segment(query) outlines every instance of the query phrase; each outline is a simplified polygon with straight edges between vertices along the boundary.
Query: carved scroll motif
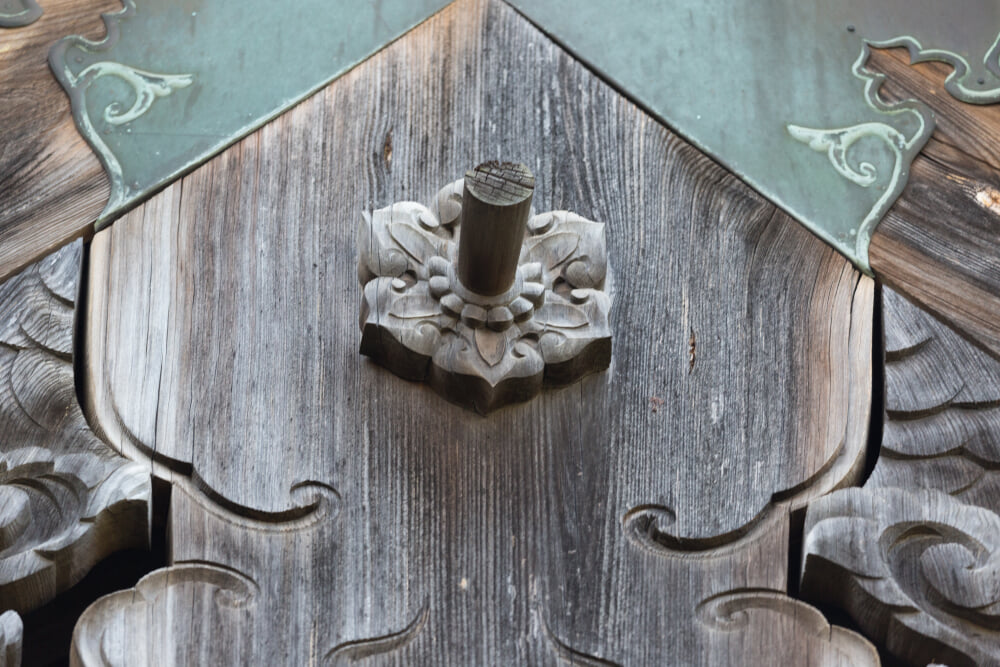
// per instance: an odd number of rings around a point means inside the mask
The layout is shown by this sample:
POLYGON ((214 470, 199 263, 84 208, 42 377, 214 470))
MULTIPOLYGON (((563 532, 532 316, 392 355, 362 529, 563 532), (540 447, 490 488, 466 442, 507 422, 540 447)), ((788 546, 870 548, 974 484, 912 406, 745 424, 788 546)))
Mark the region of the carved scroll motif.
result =
POLYGON ((8 2, 0 5, 0 28, 17 28, 29 25, 39 19, 43 13, 42 9, 35 0, 9 0, 8 2))
MULTIPOLYGON (((801 656, 808 656, 808 665, 876 666, 880 664, 877 653, 872 645, 857 633, 841 627, 830 625, 821 612, 807 604, 776 591, 746 589, 719 594, 703 601, 696 610, 696 616, 704 631, 711 635, 710 647, 726 650, 725 664, 741 664, 735 656, 747 655, 749 664, 756 664, 760 656, 766 653, 772 656, 774 664, 800 664, 801 656), (741 646, 741 650, 733 650, 733 646, 741 646), (760 650, 766 644, 768 651, 760 650), (728 636, 724 641, 720 635, 728 636)), ((724 664, 707 655, 705 664, 724 664)))
POLYGON ((164 665, 186 664, 193 654, 185 642, 177 642, 178 628, 174 620, 188 626, 190 619, 199 619, 199 633, 205 638, 200 647, 198 664, 249 664, 249 657, 239 643, 239 638, 249 641, 248 629, 240 625, 249 619, 249 608, 253 606, 258 592, 257 583, 238 572, 214 564, 200 563, 182 563, 150 573, 140 580, 135 588, 110 594, 98 600, 85 611, 74 629, 72 651, 73 664, 93 666, 164 665), (151 618, 161 622, 150 623, 151 618))

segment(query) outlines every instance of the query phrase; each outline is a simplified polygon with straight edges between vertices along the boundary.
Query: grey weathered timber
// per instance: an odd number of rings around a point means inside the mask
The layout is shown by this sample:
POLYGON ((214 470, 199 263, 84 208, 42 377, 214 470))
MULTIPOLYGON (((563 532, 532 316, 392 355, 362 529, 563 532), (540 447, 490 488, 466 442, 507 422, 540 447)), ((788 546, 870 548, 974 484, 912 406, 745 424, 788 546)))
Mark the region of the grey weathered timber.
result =
POLYGON ((6 611, 0 614, 0 667, 20 667, 22 650, 23 626, 20 616, 15 611, 6 611))
POLYGON ((74 650, 84 664, 100 637, 123 664, 160 651, 202 664, 334 664, 369 659, 385 664, 877 664, 872 646, 853 633, 830 628, 812 609, 785 596, 790 513, 814 497, 855 479, 863 460, 870 399, 872 287, 846 260, 581 67, 501 2, 463 0, 296 108, 156 196, 93 239, 84 337, 86 410, 114 446, 173 482, 170 522, 172 566, 128 594, 99 602, 80 620, 74 650), (406 382, 359 355, 356 215, 398 201, 438 202, 442 223, 454 220, 454 207, 437 190, 476 163, 508 156, 523 160, 536 176, 534 202, 540 210, 570 209, 606 225, 615 353, 609 370, 483 417, 446 402, 423 384, 406 382), (152 606, 164 622, 146 635, 124 634, 152 606))
POLYGON ((72 363, 72 330, 82 243, 78 242, 56 252, 0 285, 0 611, 13 610, 23 613, 39 607, 81 579, 99 561, 117 549, 145 547, 148 543, 147 515, 150 496, 150 469, 118 456, 92 434, 76 401, 72 363))
POLYGON ((883 290, 886 355, 885 423, 880 458, 864 488, 840 491, 811 503, 807 515, 802 590, 807 596, 838 604, 847 610, 867 635, 909 664, 1000 665, 1000 435, 1000 362, 889 288, 883 290))
POLYGON ((364 215, 358 234, 358 274, 363 287, 360 351, 404 379, 428 382, 437 392, 456 403, 484 413, 534 397, 544 384, 565 385, 607 368, 611 361, 610 299, 605 290, 607 271, 605 226, 567 211, 549 211, 530 217, 533 177, 525 165, 490 162, 468 172, 465 178, 445 186, 435 198, 436 210, 414 202, 396 203, 364 215), (462 199, 442 208, 455 190, 465 191, 462 199))

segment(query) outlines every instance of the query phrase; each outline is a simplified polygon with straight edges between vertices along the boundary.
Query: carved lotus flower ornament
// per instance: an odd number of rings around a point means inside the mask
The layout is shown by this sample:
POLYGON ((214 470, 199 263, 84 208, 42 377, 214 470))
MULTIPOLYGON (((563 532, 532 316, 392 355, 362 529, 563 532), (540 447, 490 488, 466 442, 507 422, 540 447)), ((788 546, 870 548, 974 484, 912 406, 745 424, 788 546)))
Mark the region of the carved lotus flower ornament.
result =
POLYGON ((610 299, 603 290, 607 269, 603 225, 562 210, 530 216, 534 179, 525 165, 492 162, 481 165, 439 192, 431 208, 415 202, 401 202, 365 215, 359 231, 359 278, 363 286, 361 351, 403 378, 427 382, 446 398, 484 414, 505 404, 531 399, 546 384, 565 384, 606 368, 610 364, 611 336, 608 320, 610 299))

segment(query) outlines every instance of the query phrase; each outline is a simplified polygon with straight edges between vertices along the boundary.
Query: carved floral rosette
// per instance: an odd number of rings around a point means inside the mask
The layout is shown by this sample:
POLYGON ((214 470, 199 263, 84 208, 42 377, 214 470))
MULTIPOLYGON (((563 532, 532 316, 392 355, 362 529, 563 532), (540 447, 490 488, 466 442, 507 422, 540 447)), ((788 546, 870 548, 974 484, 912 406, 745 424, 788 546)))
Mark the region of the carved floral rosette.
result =
POLYGON ((610 297, 603 291, 607 270, 603 225, 566 211, 546 212, 529 218, 513 287, 496 297, 483 297, 463 287, 456 274, 463 183, 460 179, 441 190, 431 208, 415 202, 401 202, 365 215, 359 230, 359 279, 363 286, 361 351, 403 378, 428 382, 440 395, 485 414, 507 403, 527 400, 536 395, 544 384, 566 384, 608 367, 611 353, 610 297))

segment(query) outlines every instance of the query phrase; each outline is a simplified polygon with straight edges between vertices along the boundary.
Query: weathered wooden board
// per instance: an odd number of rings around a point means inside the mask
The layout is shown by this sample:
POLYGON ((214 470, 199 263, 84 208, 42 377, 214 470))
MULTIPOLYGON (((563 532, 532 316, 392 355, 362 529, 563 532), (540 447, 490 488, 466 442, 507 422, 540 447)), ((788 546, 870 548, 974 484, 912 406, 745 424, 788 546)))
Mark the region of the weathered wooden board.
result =
POLYGON ((79 34, 97 39, 105 33, 100 14, 122 8, 120 0, 46 0, 41 17, 25 27, 0 29, 0 88, 3 111, 0 124, 0 281, 87 231, 103 208, 109 196, 109 182, 99 161, 75 127, 68 98, 49 69, 48 54, 51 45, 66 35, 79 34))
MULTIPOLYGON (((649 446, 652 460, 669 444, 672 460, 635 462, 638 487, 658 483, 664 471, 686 470, 657 501, 677 515, 672 531, 679 539, 711 542, 744 531, 770 504, 772 495, 810 482, 846 444, 848 425, 864 424, 868 404, 867 345, 851 347, 852 324, 866 331, 871 286, 847 265, 763 201, 629 105, 521 23, 511 20, 489 32, 499 40, 514 39, 538 61, 516 53, 495 75, 479 63, 493 46, 476 32, 439 55, 419 36, 408 38, 407 54, 365 65, 364 76, 352 76, 168 189, 93 241, 87 337, 88 391, 95 420, 117 447, 198 478, 200 486, 234 505, 265 514, 289 511, 291 488, 338 464, 339 449, 372 429, 372 419, 405 416, 407 427, 384 432, 421 433, 425 424, 447 423, 456 441, 510 443, 587 438, 632 455, 649 446), (483 156, 522 155, 539 176, 535 202, 542 209, 572 208, 605 223, 614 281, 615 359, 612 371, 485 421, 359 360, 356 226, 364 209, 412 197, 426 201, 483 156), (462 89, 459 81, 475 62, 478 87, 462 89), (273 444, 290 439, 309 444, 277 454, 273 444), (366 109, 347 116, 330 110, 366 109)), ((449 15, 470 22, 468 4, 449 15)))
POLYGON ((13 611, 6 611, 0 614, 0 667, 20 667, 22 651, 23 625, 19 615, 13 611))
POLYGON ((76 401, 72 363, 72 329, 82 244, 77 241, 0 284, 0 612, 11 610, 23 613, 39 607, 81 579, 93 565, 117 549, 147 547, 150 488, 150 468, 118 456, 91 432, 76 401))
POLYGON ((107 646, 114 664, 165 654, 198 663, 305 664, 374 658, 399 664, 694 663, 874 664, 871 646, 786 596, 789 510, 856 477, 863 460, 869 409, 873 285, 847 262, 711 161, 628 103, 500 2, 462 0, 309 100, 150 200, 93 239, 85 332, 85 409, 114 446, 175 482, 171 519, 172 567, 87 611, 76 631, 75 660, 88 665, 107 646), (607 372, 483 417, 447 402, 423 385, 406 382, 360 357, 356 230, 363 211, 409 198, 429 203, 438 189, 488 157, 524 160, 536 175, 535 203, 540 210, 568 208, 605 224, 613 280, 613 362, 607 372), (152 612, 163 624, 124 636, 152 612))
POLYGON ((943 81, 952 69, 943 63, 929 62, 911 66, 905 50, 874 51, 868 67, 889 76, 881 95, 888 101, 917 97, 935 111, 936 127, 933 136, 912 165, 907 188, 877 228, 870 246, 870 262, 879 278, 943 318, 1000 357, 1000 171, 1000 105, 979 106, 959 102, 944 90, 943 81))
POLYGON ((886 412, 881 454, 873 473, 863 488, 840 491, 811 503, 807 515, 802 592, 809 596, 844 606, 865 633, 909 664, 1000 665, 1000 474, 1000 362, 892 290, 883 289, 886 351, 886 412))

